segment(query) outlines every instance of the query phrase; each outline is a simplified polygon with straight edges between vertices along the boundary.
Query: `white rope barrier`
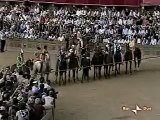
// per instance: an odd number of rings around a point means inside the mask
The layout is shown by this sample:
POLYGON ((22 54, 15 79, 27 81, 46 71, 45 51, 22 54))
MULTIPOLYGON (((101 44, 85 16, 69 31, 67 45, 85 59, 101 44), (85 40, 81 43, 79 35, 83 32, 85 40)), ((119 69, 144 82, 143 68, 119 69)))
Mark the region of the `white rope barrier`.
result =
MULTIPOLYGON (((81 70, 85 68, 96 67, 100 67, 112 65, 118 64, 122 64, 126 62, 131 62, 129 61, 133 62, 136 60, 129 60, 127 61, 119 62, 106 64, 100 65, 92 65, 84 67, 79 67, 81 66, 77 67, 73 68, 73 69, 59 70, 52 69, 50 72, 46 72, 45 74, 57 72, 66 72, 67 71, 80 69, 81 70)), ((150 57, 146 57, 141 59, 136 59, 138 60, 145 61, 143 60, 153 59, 160 58, 160 56, 154 56, 150 57)), ((36 73, 39 74, 41 73, 36 73)), ((28 67, 27 65, 26 67, 28 67)), ((32 73, 31 75, 33 75, 32 73)))

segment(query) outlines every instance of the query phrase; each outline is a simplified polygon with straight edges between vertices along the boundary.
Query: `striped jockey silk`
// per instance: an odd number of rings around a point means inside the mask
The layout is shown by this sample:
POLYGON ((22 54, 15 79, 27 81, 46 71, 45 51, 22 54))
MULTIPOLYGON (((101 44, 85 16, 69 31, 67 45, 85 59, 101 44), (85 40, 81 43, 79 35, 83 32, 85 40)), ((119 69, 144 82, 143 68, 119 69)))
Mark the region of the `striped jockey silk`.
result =
POLYGON ((16 61, 17 69, 18 69, 22 67, 24 63, 23 57, 20 55, 17 57, 17 63, 16 61))

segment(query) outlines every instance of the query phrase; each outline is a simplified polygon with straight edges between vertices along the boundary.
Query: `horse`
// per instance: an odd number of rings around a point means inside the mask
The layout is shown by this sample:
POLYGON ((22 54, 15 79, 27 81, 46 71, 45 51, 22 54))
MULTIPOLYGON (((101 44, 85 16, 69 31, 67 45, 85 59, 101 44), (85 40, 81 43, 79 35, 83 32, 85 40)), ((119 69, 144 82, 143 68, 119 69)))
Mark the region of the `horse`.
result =
MULTIPOLYGON (((60 59, 57 59, 56 67, 56 71, 57 77, 59 72, 59 85, 61 85, 61 80, 65 86, 66 82, 66 78, 67 70, 67 59, 65 54, 61 54, 60 57, 60 59), (64 74, 64 78, 63 80, 63 76, 64 74)), ((57 84, 57 80, 56 78, 56 82, 57 84)))
POLYGON ((124 55, 124 59, 126 68, 125 73, 126 75, 128 72, 128 61, 130 65, 129 64, 130 74, 132 74, 132 62, 133 56, 132 51, 129 46, 129 44, 126 44, 126 51, 124 55))
POLYGON ((48 53, 43 54, 41 55, 43 56, 45 60, 41 61, 35 61, 33 64, 33 74, 34 76, 32 77, 36 77, 37 74, 40 74, 42 78, 43 77, 44 77, 45 74, 46 76, 46 80, 48 80, 50 71, 50 62, 49 64, 50 60, 50 57, 48 53))
MULTIPOLYGON (((24 73, 30 75, 32 70, 33 70, 33 60, 29 59, 25 62, 26 63, 22 65, 21 69, 23 72, 24 73)), ((16 64, 13 64, 10 68, 11 73, 16 72, 17 66, 16 64)))
POLYGON ((111 71, 112 68, 113 70, 113 64, 114 66, 113 62, 114 64, 113 57, 113 52, 111 50, 111 46, 107 47, 106 46, 106 50, 104 54, 104 76, 107 77, 107 76, 110 77, 111 71))
POLYGON ((139 47, 135 47, 133 54, 134 52, 134 60, 135 66, 135 70, 139 70, 139 69, 141 62, 141 55, 142 57, 141 53, 142 55, 141 50, 139 47), (138 64, 138 69, 137 66, 137 62, 138 64))
POLYGON ((94 67, 94 81, 97 76, 98 76, 100 80, 101 76, 101 69, 103 65, 104 56, 102 51, 101 48, 97 47, 97 49, 95 51, 94 55, 93 55, 91 63, 94 67))
POLYGON ((115 69, 115 76, 118 74, 120 74, 120 67, 123 61, 122 58, 123 58, 122 55, 120 48, 117 46, 116 47, 116 51, 114 55, 114 59, 115 69))
POLYGON ((90 55, 86 53, 88 52, 85 52, 85 54, 82 55, 81 62, 81 67, 83 70, 82 74, 82 78, 81 82, 82 84, 84 79, 85 81, 87 77, 87 81, 89 81, 89 70, 91 70, 90 64, 91 65, 90 59, 90 55))
POLYGON ((73 77, 73 81, 76 82, 76 78, 78 81, 78 73, 79 63, 79 59, 75 53, 74 52, 74 51, 68 55, 68 66, 69 70, 68 75, 68 80, 70 83, 70 74, 72 70, 73 77))

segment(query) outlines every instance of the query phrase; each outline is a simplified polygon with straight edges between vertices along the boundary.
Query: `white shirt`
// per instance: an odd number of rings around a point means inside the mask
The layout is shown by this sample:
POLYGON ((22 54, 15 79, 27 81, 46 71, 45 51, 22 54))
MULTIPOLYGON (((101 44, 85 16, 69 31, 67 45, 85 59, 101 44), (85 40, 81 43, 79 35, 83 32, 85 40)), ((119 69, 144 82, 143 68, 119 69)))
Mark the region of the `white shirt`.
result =
POLYGON ((45 96, 47 97, 44 97, 45 103, 44 107, 45 105, 47 107, 48 105, 48 107, 53 105, 54 98, 49 96, 45 96))
POLYGON ((128 33, 129 36, 132 35, 132 30, 130 29, 129 28, 128 33))
POLYGON ((118 24, 122 25, 123 23, 122 19, 119 19, 118 24))
POLYGON ((127 35, 128 31, 128 29, 126 28, 124 29, 123 30, 123 34, 126 35, 127 35))
POLYGON ((51 85, 50 87, 46 82, 44 85, 44 88, 48 88, 46 89, 49 90, 51 89, 51 85))
POLYGON ((104 34, 105 30, 106 29, 99 29, 99 34, 104 34))
POLYGON ((141 39, 139 37, 137 40, 138 45, 139 44, 141 43, 141 39))

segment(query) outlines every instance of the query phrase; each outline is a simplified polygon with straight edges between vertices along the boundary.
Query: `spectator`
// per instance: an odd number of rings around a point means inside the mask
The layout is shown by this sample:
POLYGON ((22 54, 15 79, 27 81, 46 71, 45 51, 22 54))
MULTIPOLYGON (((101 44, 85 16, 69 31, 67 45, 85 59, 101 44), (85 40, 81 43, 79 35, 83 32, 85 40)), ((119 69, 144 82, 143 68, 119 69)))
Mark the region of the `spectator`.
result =
POLYGON ((54 100, 53 91, 49 91, 49 96, 44 97, 44 104, 45 102, 44 107, 47 108, 51 108, 54 104, 54 100))
POLYGON ((34 107, 35 111, 35 120, 41 120, 44 114, 44 112, 45 108, 43 106, 40 98, 36 98, 35 101, 34 107))
MULTIPOLYGON (((43 112, 44 108, 42 105, 41 99, 45 96, 46 97, 49 95, 51 96, 52 95, 47 93, 50 92, 47 90, 52 90, 50 84, 50 82, 45 83, 44 78, 42 78, 41 77, 40 82, 36 81, 33 79, 26 79, 26 75, 21 71, 18 73, 13 71, 11 74, 10 67, 7 67, 6 70, 1 70, 2 78, 1 76, 0 93, 0 118, 4 120, 28 120, 41 119, 43 116, 44 110, 43 112), (44 87, 46 83, 47 87, 45 89, 44 87), (40 116, 39 113, 42 113, 40 116)), ((51 99, 45 99, 45 104, 49 103, 49 101, 47 101, 51 99)), ((57 98, 53 95, 57 93, 53 92, 52 97, 53 99, 57 98)))
MULTIPOLYGON (((39 39, 54 40, 63 41, 67 39, 71 37, 75 32, 77 35, 77 39, 87 38, 87 36, 91 36, 88 39, 102 42, 104 39, 113 38, 109 41, 117 41, 117 37, 118 37, 125 42, 120 43, 123 44, 127 41, 129 41, 137 35, 141 40, 145 37, 146 41, 150 41, 148 44, 158 44, 158 42, 153 42, 149 40, 151 37, 155 37, 156 32, 159 24, 160 13, 156 9, 151 13, 144 9, 142 13, 137 10, 130 9, 125 9, 119 10, 113 7, 112 8, 100 7, 99 9, 95 9, 87 7, 78 8, 76 6, 68 8, 62 7, 61 8, 54 6, 54 9, 50 10, 43 10, 40 5, 33 5, 29 6, 18 4, 16 5, 12 5, 5 7, 0 8, 4 12, 1 12, 0 17, 0 31, 4 31, 5 35, 12 38, 15 37, 30 39, 39 39), (23 11, 22 6, 28 10, 23 11)), ((158 41, 159 37, 154 39, 158 41)))
POLYGON ((26 107, 26 104, 24 103, 20 103, 19 108, 19 112, 18 110, 16 114, 17 120, 29 120, 29 112, 26 107))

